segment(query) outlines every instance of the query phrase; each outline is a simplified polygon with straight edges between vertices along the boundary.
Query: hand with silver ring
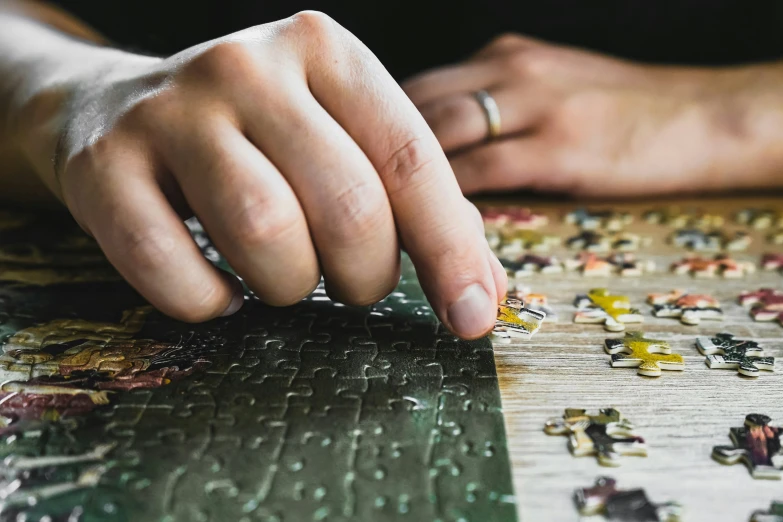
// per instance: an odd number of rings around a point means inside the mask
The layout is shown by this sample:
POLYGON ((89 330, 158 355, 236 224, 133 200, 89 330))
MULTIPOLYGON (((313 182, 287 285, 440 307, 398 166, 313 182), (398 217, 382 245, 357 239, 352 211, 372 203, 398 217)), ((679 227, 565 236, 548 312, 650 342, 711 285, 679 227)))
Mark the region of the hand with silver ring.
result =
POLYGON ((630 62, 515 35, 500 36, 465 62, 425 72, 403 83, 403 88, 431 127, 447 155, 464 194, 489 190, 530 189, 562 192, 585 196, 626 196, 783 186, 783 153, 783 115, 780 82, 782 67, 779 62, 732 68, 663 67, 630 62))

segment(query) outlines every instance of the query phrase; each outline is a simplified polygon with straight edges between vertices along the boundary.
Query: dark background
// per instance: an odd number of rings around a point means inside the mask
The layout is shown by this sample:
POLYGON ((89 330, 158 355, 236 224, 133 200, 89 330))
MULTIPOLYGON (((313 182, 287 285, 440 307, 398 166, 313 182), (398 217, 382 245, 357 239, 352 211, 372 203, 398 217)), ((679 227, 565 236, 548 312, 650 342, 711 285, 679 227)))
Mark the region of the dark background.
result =
POLYGON ((180 1, 152 0, 55 0, 58 4, 85 20, 121 46, 156 54, 168 55, 203 41, 255 25, 284 18, 304 9, 315 9, 327 13, 355 34, 371 48, 397 79, 401 79, 427 68, 457 61, 477 50, 495 35, 510 31, 596 50, 619 56, 650 62, 712 65, 775 60, 783 55, 783 1, 723 0, 591 0, 508 1, 420 0, 376 1, 337 0, 219 1, 197 0, 180 1))

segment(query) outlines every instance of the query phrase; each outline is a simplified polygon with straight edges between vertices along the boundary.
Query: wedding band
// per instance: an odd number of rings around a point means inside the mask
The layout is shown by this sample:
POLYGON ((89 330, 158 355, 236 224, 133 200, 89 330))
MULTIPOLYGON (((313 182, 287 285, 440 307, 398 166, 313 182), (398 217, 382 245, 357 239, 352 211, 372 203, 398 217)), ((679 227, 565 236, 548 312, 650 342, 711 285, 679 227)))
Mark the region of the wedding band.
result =
POLYGON ((500 136, 501 122, 500 112, 497 104, 493 97, 485 90, 482 90, 475 92, 474 96, 484 111, 488 125, 488 138, 493 139, 500 136))

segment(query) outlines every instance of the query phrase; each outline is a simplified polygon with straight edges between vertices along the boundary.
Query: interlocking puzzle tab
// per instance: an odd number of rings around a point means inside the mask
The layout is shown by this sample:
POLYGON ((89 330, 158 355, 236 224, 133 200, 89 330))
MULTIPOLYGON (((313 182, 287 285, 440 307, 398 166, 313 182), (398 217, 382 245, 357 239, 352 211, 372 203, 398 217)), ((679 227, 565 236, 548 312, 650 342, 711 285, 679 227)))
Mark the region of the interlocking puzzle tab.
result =
POLYGON ((712 457, 722 464, 731 465, 741 462, 746 465, 754 479, 767 479, 780 480, 783 473, 783 454, 780 437, 782 428, 769 425, 771 418, 763 414, 754 413, 746 416, 744 426, 740 427, 730 428, 730 437, 734 446, 713 446, 712 457))
POLYGON ((621 490, 616 489, 616 480, 609 477, 598 477, 593 487, 577 489, 574 495, 575 501, 580 514, 585 516, 602 515, 608 520, 613 520, 625 522, 680 522, 683 511, 682 506, 675 502, 668 502, 660 504, 654 504, 650 502, 643 489, 621 490))
POLYGON ((666 317, 679 318, 682 324, 691 325, 698 325, 702 319, 713 320, 723 320, 723 313, 717 300, 707 294, 689 294, 682 290, 675 289, 665 294, 648 294, 648 303, 653 305, 653 315, 657 317, 666 317))
POLYGON ((498 313, 495 327, 492 333, 493 340, 506 343, 511 341, 512 337, 528 339, 538 331, 546 316, 544 312, 538 310, 534 310, 525 307, 523 302, 517 299, 511 298, 507 298, 504 303, 498 305, 498 313))
POLYGON ((638 367, 638 374, 649 377, 659 377, 663 370, 682 371, 686 368, 681 355, 671 353, 671 348, 668 342, 660 340, 645 338, 643 332, 626 332, 624 339, 605 339, 605 351, 611 355, 611 367, 638 367))
POLYGON ((524 303, 526 308, 546 314, 544 322, 557 322, 558 316, 549 304, 547 296, 544 294, 532 292, 530 287, 518 284, 508 291, 508 297, 519 300, 524 303))
POLYGON ((599 324, 603 323, 606 330, 618 332, 624 330, 627 323, 638 323, 643 322, 643 317, 637 309, 631 307, 628 297, 619 295, 612 295, 607 288, 597 288, 584 295, 578 295, 575 300, 574 305, 578 309, 574 316, 574 323, 599 324))
POLYGON ((615 467, 621 465, 621 456, 647 456, 647 447, 644 439, 634 432, 634 426, 617 410, 613 408, 601 409, 598 415, 588 415, 587 410, 568 408, 562 417, 553 417, 546 422, 544 430, 548 435, 569 435, 569 449, 575 457, 595 455, 602 466, 610 466, 615 467))
POLYGON ((701 336, 697 337, 696 342, 698 350, 705 356, 705 361, 708 367, 719 369, 737 369, 739 374, 749 377, 758 377, 761 370, 774 371, 774 357, 764 357, 764 349, 755 341, 735 339, 734 335, 726 333, 719 333, 715 337, 701 336))
POLYGON ((762 288, 752 292, 742 292, 739 297, 739 303, 743 306, 750 309, 750 315, 755 321, 764 322, 777 320, 783 326, 783 291, 767 288, 762 288))
POLYGON ((783 502, 779 501, 772 501, 769 510, 758 510, 754 512, 751 517, 750 522, 783 522, 783 502))
POLYGON ((539 228, 548 224, 548 219, 545 215, 534 212, 530 208, 509 206, 510 207, 484 207, 480 209, 481 214, 483 219, 486 224, 497 226, 510 226, 519 229, 526 229, 531 230, 539 228))
POLYGON ((550 256, 542 256, 530 254, 526 254, 514 260, 501 257, 499 259, 506 270, 509 277, 518 278, 524 278, 532 276, 535 274, 555 274, 563 272, 563 265, 556 257, 550 256))
POLYGON ((755 272, 755 268, 754 264, 750 262, 736 261, 725 255, 718 255, 712 259, 708 259, 696 256, 687 256, 680 261, 672 264, 671 267, 672 272, 683 275, 689 274, 697 278, 712 278, 719 275, 725 278, 740 278, 755 272))
POLYGON ((616 231, 620 230, 632 222, 633 218, 631 214, 626 212, 619 212, 610 210, 592 211, 585 209, 578 209, 567 213, 564 217, 564 222, 578 226, 584 230, 590 230, 603 229, 609 231, 616 231))

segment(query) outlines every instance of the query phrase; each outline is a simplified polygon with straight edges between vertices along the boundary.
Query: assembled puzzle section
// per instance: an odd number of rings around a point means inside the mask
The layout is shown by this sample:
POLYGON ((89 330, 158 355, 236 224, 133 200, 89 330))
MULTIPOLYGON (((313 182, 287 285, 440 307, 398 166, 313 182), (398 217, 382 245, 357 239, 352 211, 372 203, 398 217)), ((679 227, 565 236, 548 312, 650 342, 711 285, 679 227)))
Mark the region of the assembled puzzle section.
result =
MULTIPOLYGON (((268 307, 251 298, 237 315, 198 325, 175 322, 148 308, 124 282, 104 282, 100 274, 91 282, 19 283, 0 284, 2 343, 0 366, 5 376, 0 392, 0 435, 5 478, 17 485, 0 500, 0 520, 135 520, 203 521, 256 520, 286 522, 306 520, 352 521, 455 520, 516 521, 516 510, 493 350, 487 339, 465 342, 443 330, 424 299, 409 260, 404 259, 402 283, 390 297, 373 307, 360 309, 335 305, 321 288, 298 306, 283 309, 268 307)), ((207 238, 196 235, 202 249, 210 249, 207 238)))

